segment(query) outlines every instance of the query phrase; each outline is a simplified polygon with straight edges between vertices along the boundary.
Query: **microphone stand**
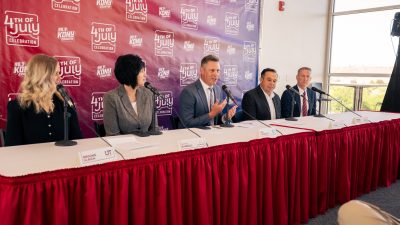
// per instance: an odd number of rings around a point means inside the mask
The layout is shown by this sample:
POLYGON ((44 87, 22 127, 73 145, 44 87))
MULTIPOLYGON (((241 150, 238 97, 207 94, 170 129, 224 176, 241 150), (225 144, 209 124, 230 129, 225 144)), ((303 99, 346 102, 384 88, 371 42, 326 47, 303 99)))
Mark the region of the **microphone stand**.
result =
POLYGON ((290 91, 292 99, 291 100, 291 113, 290 117, 286 118, 285 119, 285 120, 292 121, 298 121, 298 119, 293 117, 295 102, 294 98, 295 94, 296 93, 294 93, 291 91, 290 91))
POLYGON ((63 102, 64 114, 63 113, 64 121, 64 139, 61 141, 59 141, 55 142, 55 145, 58 146, 73 146, 77 144, 77 142, 75 141, 69 140, 69 117, 71 117, 71 115, 68 111, 68 106, 66 101, 65 98, 63 102))
POLYGON ((156 102, 156 95, 153 91, 153 105, 154 109, 153 107, 152 118, 152 125, 154 126, 151 126, 151 131, 150 129, 147 133, 151 135, 160 135, 162 134, 161 130, 160 132, 157 126, 156 128, 156 113, 157 109, 156 102))
POLYGON ((322 99, 322 95, 321 92, 318 99, 319 107, 318 114, 314 115, 314 117, 325 117, 321 112, 322 99))
POLYGON ((225 106, 227 110, 226 109, 227 113, 227 121, 226 119, 225 123, 224 123, 219 126, 223 127, 227 127, 230 128, 235 126, 232 124, 231 117, 230 119, 228 115, 229 107, 229 102, 230 98, 231 97, 227 96, 227 102, 226 106, 225 106))

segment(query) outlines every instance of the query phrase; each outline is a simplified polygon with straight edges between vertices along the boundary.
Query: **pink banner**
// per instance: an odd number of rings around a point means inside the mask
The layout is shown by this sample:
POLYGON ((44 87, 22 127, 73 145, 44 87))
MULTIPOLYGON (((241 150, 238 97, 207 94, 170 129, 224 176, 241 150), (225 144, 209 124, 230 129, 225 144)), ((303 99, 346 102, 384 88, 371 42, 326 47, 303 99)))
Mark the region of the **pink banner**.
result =
POLYGON ((139 54, 147 64, 148 81, 160 90, 165 100, 157 99, 158 118, 160 126, 164 129, 170 128, 170 117, 173 112, 172 108, 178 109, 180 91, 199 77, 200 60, 204 55, 213 54, 220 56, 221 69, 220 84, 227 84, 239 102, 244 92, 254 87, 256 82, 258 63, 259 27, 259 0, 204 0, 200 1, 184 0, 178 1, 156 0, 53 0, 45 1, 29 0, 16 0, 12 1, 3 1, 1 5, 3 27, 0 33, 1 42, 0 107, 0 127, 5 128, 7 116, 7 102, 16 97, 19 85, 24 75, 26 63, 33 54, 44 53, 56 57, 60 62, 62 77, 62 83, 68 90, 76 103, 81 127, 85 137, 95 136, 88 128, 95 121, 102 123, 103 113, 103 94, 119 85, 113 73, 115 59, 122 54, 139 54))

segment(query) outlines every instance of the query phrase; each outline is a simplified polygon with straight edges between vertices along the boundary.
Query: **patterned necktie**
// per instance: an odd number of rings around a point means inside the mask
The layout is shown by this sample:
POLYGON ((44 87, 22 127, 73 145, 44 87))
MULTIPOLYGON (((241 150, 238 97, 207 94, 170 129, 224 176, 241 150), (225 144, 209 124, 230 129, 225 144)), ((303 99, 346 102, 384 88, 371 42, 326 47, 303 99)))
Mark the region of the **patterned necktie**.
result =
MULTIPOLYGON (((209 107, 209 111, 211 111, 214 101, 214 96, 213 89, 210 87, 208 88, 210 92, 209 107)), ((211 125, 214 125, 214 119, 211 119, 210 122, 211 125)))
POLYGON ((302 99, 302 116, 307 116, 308 113, 306 112, 308 111, 307 108, 307 102, 306 95, 306 91, 304 91, 302 99))

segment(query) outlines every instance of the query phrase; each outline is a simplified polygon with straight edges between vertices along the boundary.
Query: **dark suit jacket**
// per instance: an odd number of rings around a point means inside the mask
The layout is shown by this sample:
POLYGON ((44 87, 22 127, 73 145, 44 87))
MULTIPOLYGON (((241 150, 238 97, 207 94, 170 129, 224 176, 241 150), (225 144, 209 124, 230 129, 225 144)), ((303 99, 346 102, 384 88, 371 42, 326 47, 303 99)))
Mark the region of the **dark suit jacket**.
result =
MULTIPOLYGON (((242 109, 248 113, 252 116, 259 120, 270 120, 271 118, 270 108, 269 107, 268 102, 262 89, 259 85, 253 89, 246 92, 243 97, 242 102, 242 109)), ((276 117, 278 120, 281 116, 281 104, 279 96, 275 92, 275 95, 272 100, 274 104, 276 117)), ((245 113, 243 115, 244 120, 254 120, 250 116, 245 113)))
POLYGON ((136 113, 132 106, 128 96, 123 85, 120 85, 119 87, 104 94, 104 123, 106 135, 110 135, 127 134, 139 131, 145 132, 150 130, 157 122, 152 120, 152 115, 154 108, 153 94, 147 89, 143 87, 138 88, 136 94, 138 114, 136 113))
MULTIPOLYGON (((17 100, 13 100, 9 102, 7 107, 8 111, 7 126, 5 144, 7 146, 39 143, 59 141, 64 139, 64 121, 63 114, 64 110, 63 105, 63 101, 53 95, 53 100, 55 107, 53 113, 49 114, 44 112, 36 113, 33 105, 32 105, 25 109, 21 108, 17 100)), ((68 112, 72 115, 69 119, 69 138, 70 140, 83 138, 81 132, 79 125, 76 111, 68 106, 68 112)))
MULTIPOLYGON (((186 127, 193 127, 210 126, 210 120, 208 116, 209 110, 209 104, 207 101, 206 95, 199 79, 193 83, 185 87, 182 91, 180 95, 180 108, 179 112, 182 120, 186 127)), ((214 96, 217 100, 222 101, 223 99, 222 92, 220 87, 214 84, 214 96)), ((214 119, 216 125, 221 123, 221 113, 214 119)), ((182 124, 180 124, 179 128, 183 128, 182 124)))
MULTIPOLYGON (((298 117, 300 116, 301 108, 301 101, 300 96, 288 90, 285 90, 282 95, 281 101, 281 105, 282 117, 286 118, 290 117, 291 113, 292 95, 293 93, 295 102, 293 114, 294 117, 298 117)), ((315 115, 316 113, 316 96, 315 92, 308 88, 306 89, 307 93, 308 102, 309 106, 308 111, 308 115, 315 115)), ((300 91, 299 90, 296 84, 293 88, 298 91, 300 91)))

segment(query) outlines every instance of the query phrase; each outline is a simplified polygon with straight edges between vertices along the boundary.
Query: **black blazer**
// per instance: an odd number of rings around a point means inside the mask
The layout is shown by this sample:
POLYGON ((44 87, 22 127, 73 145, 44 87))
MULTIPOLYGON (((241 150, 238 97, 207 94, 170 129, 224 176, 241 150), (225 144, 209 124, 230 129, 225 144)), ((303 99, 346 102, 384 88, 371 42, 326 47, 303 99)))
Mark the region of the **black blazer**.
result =
MULTIPOLYGON (((294 117, 298 117, 300 116, 301 108, 301 101, 300 96, 288 90, 285 90, 282 95, 281 102, 282 106, 281 111, 282 109, 282 118, 286 118, 290 117, 291 113, 292 95, 293 93, 295 102, 293 114, 294 117)), ((316 96, 315 92, 308 88, 306 88, 309 107, 308 108, 308 115, 315 115, 316 113, 316 96)), ((299 91, 297 85, 293 86, 295 90, 299 91)))
MULTIPOLYGON (((7 110, 8 114, 5 144, 7 146, 51 142, 63 140, 64 136, 63 104, 64 102, 55 96, 53 96, 53 99, 55 107, 53 113, 48 114, 44 112, 36 113, 33 104, 26 109, 22 109, 17 100, 13 100, 8 103, 7 110)), ((68 111, 71 115, 69 122, 69 139, 80 139, 82 136, 78 121, 77 114, 74 110, 68 107, 68 111)))
MULTIPOLYGON (((257 85, 257 87, 253 89, 246 92, 243 97, 242 102, 242 109, 254 117, 259 120, 271 120, 271 115, 269 105, 264 93, 261 87, 257 85)), ((281 118, 281 104, 279 96, 275 93, 275 95, 272 100, 274 104, 276 117, 277 119, 281 118)), ((244 120, 254 120, 250 116, 245 113, 243 115, 244 120)))

